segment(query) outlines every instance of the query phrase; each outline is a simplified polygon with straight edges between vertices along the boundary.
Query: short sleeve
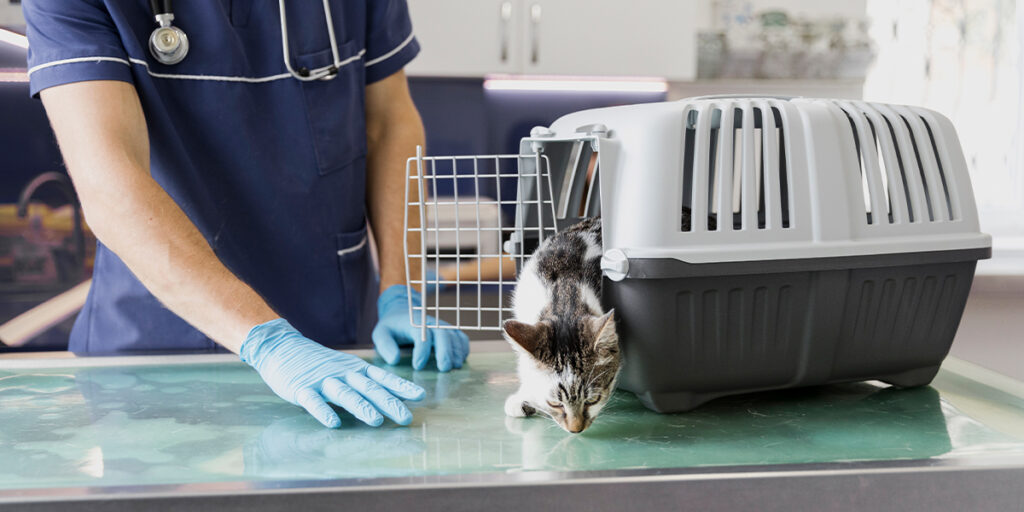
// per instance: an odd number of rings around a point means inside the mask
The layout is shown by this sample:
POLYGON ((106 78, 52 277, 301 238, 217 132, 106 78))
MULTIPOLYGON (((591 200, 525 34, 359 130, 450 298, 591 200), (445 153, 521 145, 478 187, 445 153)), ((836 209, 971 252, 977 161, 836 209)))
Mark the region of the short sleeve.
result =
POLYGON ((369 0, 367 18, 368 22, 365 60, 367 84, 383 79, 399 71, 418 54, 420 47, 414 35, 406 0, 369 0))
POLYGON ((28 56, 28 70, 31 96, 36 96, 43 89, 68 83, 92 80, 116 80, 132 82, 130 63, 118 32, 105 6, 97 0, 24 0, 22 5, 29 43, 28 56))

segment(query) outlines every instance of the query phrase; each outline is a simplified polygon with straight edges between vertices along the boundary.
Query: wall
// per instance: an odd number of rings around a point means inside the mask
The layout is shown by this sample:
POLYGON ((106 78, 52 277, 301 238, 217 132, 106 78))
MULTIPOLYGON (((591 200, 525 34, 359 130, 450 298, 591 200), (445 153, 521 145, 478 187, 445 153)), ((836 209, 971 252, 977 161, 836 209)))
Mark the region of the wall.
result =
POLYGON ((978 276, 975 280, 964 314, 949 355, 966 360, 1023 381, 1024 377, 1024 343, 1020 343, 1020 333, 1024 331, 1024 317, 1020 314, 1024 309, 1024 279, 1001 276, 978 276))
POLYGON ((1024 252, 1024 141, 1022 137, 1024 118, 1021 114, 1021 51, 1023 34, 1019 31, 1024 13, 1017 12, 1014 0, 934 0, 928 3, 917 0, 870 0, 868 4, 873 36, 879 49, 879 56, 865 83, 865 100, 920 105, 933 109, 949 117, 957 128, 971 174, 983 230, 996 235, 997 247, 1014 245, 1024 252))
POLYGON ((0 0, 0 26, 19 26, 24 25, 24 20, 21 13, 21 9, 20 5, 10 3, 10 0, 0 0))

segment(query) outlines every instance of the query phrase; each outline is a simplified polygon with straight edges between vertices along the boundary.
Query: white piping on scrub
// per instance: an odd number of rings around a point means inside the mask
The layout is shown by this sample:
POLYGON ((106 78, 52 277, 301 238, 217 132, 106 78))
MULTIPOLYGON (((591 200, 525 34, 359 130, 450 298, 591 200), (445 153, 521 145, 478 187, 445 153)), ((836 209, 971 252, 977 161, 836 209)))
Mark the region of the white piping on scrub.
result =
POLYGON ((343 256, 357 251, 363 248, 367 244, 368 238, 365 234, 359 243, 355 245, 348 248, 338 250, 337 253, 338 256, 343 256))
POLYGON ((38 70, 58 65, 82 62, 94 62, 109 61, 121 63, 127 66, 131 66, 127 60, 115 57, 93 56, 95 57, 86 57, 72 58, 48 62, 34 66, 27 71, 28 76, 29 75, 38 70))
MULTIPOLYGON (((147 74, 155 78, 190 80, 199 80, 252 83, 263 83, 291 77, 290 73, 284 73, 262 77, 203 75, 169 74, 150 71, 148 62, 142 59, 134 58, 124 59, 116 57, 102 56, 92 56, 63 59, 35 65, 26 72, 29 76, 36 71, 58 65, 78 63, 118 62, 127 66, 134 64, 145 66, 147 74)), ((370 61, 365 62, 363 66, 368 67, 380 63, 396 54, 412 41, 414 34, 410 34, 408 38, 391 51, 370 61)), ((344 66, 363 58, 367 50, 362 49, 357 54, 338 63, 338 67, 344 66)))
POLYGON ((365 67, 369 67, 386 60, 399 52, 413 40, 415 34, 411 33, 402 43, 390 51, 376 58, 370 60, 365 63, 365 67))

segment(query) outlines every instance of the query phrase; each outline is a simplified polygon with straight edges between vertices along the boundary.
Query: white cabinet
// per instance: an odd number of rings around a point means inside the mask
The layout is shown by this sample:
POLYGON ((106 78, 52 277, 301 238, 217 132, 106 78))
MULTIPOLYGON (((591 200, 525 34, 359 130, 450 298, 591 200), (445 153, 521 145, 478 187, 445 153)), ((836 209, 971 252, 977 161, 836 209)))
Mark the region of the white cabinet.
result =
POLYGON ((21 10, 21 6, 19 4, 9 3, 5 0, 0 0, 0 26, 19 27, 23 26, 25 23, 21 10))
POLYGON ((696 57, 695 2, 686 0, 534 0, 526 2, 527 26, 524 48, 524 72, 534 74, 605 75, 660 76, 675 80, 692 79, 696 74, 696 57))
POLYGON ((520 12, 522 8, 519 0, 408 0, 414 31, 422 47, 421 53, 405 68, 409 75, 444 76, 481 76, 488 73, 516 73, 521 71, 520 37, 522 17, 520 12))
POLYGON ((408 74, 426 76, 480 76, 489 73, 620 76, 659 76, 674 80, 690 80, 696 76, 696 38, 697 0, 408 0, 416 34, 423 47, 422 54, 407 67, 408 74))

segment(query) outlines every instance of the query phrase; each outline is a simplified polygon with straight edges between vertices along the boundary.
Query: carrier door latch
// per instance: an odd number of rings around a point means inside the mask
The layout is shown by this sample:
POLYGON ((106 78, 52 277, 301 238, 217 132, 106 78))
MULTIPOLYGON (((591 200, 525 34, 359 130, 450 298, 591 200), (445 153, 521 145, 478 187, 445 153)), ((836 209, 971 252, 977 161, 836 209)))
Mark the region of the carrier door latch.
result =
POLYGON ((601 268, 605 276, 614 281, 621 281, 627 276, 629 269, 629 260, 623 251, 619 249, 612 249, 605 252, 601 259, 601 268))
POLYGON ((517 256, 522 254, 522 250, 521 237, 518 236, 518 233, 512 233, 509 239, 504 242, 503 247, 505 253, 510 255, 517 256))

